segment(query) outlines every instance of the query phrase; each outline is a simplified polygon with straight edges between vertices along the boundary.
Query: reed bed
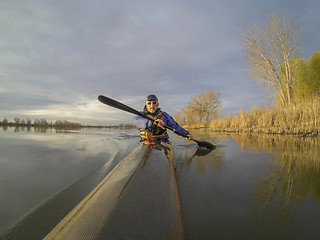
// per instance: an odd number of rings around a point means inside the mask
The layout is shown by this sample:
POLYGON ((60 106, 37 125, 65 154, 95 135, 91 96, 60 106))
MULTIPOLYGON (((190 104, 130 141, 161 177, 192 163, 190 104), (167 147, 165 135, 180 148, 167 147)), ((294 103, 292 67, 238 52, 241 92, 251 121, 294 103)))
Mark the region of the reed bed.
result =
POLYGON ((278 107, 254 108, 248 112, 241 112, 237 115, 232 117, 222 118, 214 120, 207 124, 200 123, 189 126, 189 127, 200 128, 208 128, 213 131, 222 132, 246 132, 274 134, 295 134, 307 136, 315 136, 319 134, 320 126, 320 97, 313 97, 313 99, 297 101, 296 103, 286 107, 278 107))

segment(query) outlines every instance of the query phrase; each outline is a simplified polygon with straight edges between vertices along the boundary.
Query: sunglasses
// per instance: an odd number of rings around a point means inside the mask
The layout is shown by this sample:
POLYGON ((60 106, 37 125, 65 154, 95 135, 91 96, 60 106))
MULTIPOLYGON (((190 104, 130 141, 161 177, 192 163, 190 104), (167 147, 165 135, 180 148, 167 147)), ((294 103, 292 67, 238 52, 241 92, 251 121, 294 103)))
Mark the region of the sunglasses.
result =
POLYGON ((151 102, 147 102, 147 105, 152 105, 150 104, 156 105, 157 103, 157 101, 153 101, 151 102))

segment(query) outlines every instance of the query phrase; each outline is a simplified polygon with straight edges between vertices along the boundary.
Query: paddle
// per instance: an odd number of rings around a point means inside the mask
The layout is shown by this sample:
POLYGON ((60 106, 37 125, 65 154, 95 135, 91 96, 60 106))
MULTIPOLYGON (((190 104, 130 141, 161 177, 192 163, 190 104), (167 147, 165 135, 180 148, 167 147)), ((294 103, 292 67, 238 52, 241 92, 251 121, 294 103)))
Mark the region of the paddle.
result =
MULTIPOLYGON (((101 95, 98 98, 99 101, 105 104, 118 109, 140 116, 149 120, 155 122, 155 120, 140 112, 124 104, 105 96, 101 95)), ((215 146, 210 143, 205 141, 201 141, 193 139, 198 145, 200 147, 206 148, 209 149, 213 149, 214 147, 215 146)), ((178 135, 188 138, 188 135, 173 128, 167 125, 164 126, 164 127, 172 131, 178 135)))

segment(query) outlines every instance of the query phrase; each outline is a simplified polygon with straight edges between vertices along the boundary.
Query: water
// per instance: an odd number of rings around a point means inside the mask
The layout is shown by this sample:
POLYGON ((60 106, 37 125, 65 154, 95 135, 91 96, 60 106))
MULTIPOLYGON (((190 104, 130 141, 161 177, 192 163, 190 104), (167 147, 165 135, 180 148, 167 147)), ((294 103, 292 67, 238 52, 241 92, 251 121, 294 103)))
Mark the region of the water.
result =
MULTIPOLYGON (((182 138, 171 134, 175 156, 185 237, 191 239, 319 239, 320 235, 318 231, 320 209, 319 142, 319 138, 306 138, 260 135, 251 136, 243 135, 224 136, 195 131, 192 133, 198 140, 205 140, 215 144, 217 148, 210 152, 201 150, 196 151, 195 144, 187 142, 182 138)), ((135 148, 139 139, 138 130, 85 129, 78 131, 57 132, 53 130, 38 132, 9 128, 0 132, 0 239, 41 239, 125 156, 135 148)))
POLYGON ((195 156, 180 167, 180 194, 182 205, 185 229, 190 239, 320 239, 319 227, 320 221, 318 217, 320 213, 320 181, 319 138, 306 138, 258 135, 254 136, 241 135, 210 137, 217 145, 217 149, 205 156, 195 156))
POLYGON ((46 132, 24 131, 18 129, 10 128, 0 133, 0 235, 4 239, 41 239, 52 228, 110 171, 118 162, 132 150, 139 140, 138 134, 134 131, 133 135, 117 130, 107 130, 87 129, 79 131, 68 131, 56 132, 56 130, 47 130, 46 132))

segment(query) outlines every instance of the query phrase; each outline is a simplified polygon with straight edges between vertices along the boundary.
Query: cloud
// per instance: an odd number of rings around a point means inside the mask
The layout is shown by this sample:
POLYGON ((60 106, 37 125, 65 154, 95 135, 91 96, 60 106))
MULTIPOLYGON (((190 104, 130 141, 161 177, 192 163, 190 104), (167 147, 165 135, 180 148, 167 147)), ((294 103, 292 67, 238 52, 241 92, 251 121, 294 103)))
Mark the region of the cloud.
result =
POLYGON ((117 110, 111 110, 97 102, 97 95, 103 94, 121 101, 137 109, 141 109, 146 95, 153 93, 159 95, 161 107, 172 114, 186 105, 192 96, 211 89, 220 92, 225 112, 231 114, 251 106, 263 104, 267 94, 247 76, 246 63, 237 40, 238 33, 252 24, 263 24, 266 11, 275 8, 286 14, 297 16, 302 22, 307 46, 307 55, 319 49, 319 42, 310 40, 319 38, 315 28, 318 18, 316 10, 319 5, 318 1, 303 2, 299 1, 274 1, 257 2, 252 0, 215 2, 216 1, 161 1, 118 1, 43 1, 31 0, 27 1, 1 1, 0 6, 2 12, 0 18, 1 48, 0 61, 0 117, 13 117, 17 114, 31 117, 58 118, 78 119, 87 123, 114 123, 124 121, 129 122, 132 117, 117 110), (100 116, 105 113, 105 118, 100 116))

